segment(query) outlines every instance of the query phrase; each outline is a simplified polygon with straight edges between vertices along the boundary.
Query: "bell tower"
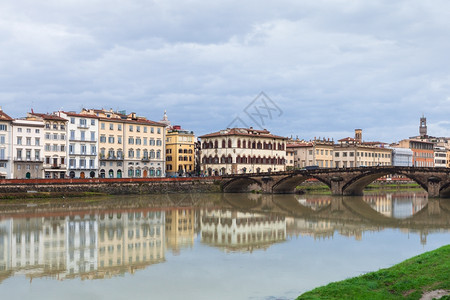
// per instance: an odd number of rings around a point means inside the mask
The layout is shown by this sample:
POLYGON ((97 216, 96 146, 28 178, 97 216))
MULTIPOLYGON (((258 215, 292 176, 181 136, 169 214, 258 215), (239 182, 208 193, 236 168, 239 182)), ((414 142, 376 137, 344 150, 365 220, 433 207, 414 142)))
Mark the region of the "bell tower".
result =
POLYGON ((427 136, 427 132, 426 119, 423 114, 421 118, 420 117, 420 121, 419 132, 421 137, 423 138, 427 136))

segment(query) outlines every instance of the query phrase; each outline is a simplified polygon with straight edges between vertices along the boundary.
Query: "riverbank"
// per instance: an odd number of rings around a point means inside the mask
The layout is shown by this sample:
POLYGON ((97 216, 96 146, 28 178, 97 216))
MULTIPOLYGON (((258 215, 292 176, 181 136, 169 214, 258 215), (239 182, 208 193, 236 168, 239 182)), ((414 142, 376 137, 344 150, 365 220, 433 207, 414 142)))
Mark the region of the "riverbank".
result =
POLYGON ((36 179, 22 180, 16 179, 4 180, 0 180, 0 199, 28 199, 47 198, 70 197, 86 197, 110 195, 158 194, 173 193, 208 193, 221 192, 221 188, 219 178, 213 177, 189 177, 187 178, 140 178, 110 179, 102 178, 80 179, 36 179))
POLYGON ((326 286, 317 288, 298 297, 297 299, 405 299, 434 299, 432 298, 421 298, 425 295, 435 295, 435 297, 446 295, 450 295, 450 244, 433 251, 427 252, 407 260, 390 268, 384 269, 357 277, 338 282, 331 283, 326 286), (444 291, 440 293, 437 291, 444 291))

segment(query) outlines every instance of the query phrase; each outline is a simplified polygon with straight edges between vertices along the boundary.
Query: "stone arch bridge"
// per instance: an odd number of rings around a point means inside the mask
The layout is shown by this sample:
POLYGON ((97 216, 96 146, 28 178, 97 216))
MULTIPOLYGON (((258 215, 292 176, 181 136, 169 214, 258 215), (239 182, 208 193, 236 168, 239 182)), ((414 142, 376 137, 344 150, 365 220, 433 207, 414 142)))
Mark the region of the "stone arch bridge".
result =
POLYGON ((429 197, 439 197, 450 198, 450 168, 430 168, 383 166, 376 167, 342 168, 288 171, 273 173, 245 174, 227 175, 222 177, 221 182, 223 192, 227 193, 232 192, 244 192, 249 191, 249 187, 257 185, 264 193, 294 193, 297 186, 308 179, 314 178, 324 183, 330 188, 333 195, 362 195, 365 187, 375 180, 383 176, 391 174, 403 175, 419 184, 423 189, 427 191, 429 197))

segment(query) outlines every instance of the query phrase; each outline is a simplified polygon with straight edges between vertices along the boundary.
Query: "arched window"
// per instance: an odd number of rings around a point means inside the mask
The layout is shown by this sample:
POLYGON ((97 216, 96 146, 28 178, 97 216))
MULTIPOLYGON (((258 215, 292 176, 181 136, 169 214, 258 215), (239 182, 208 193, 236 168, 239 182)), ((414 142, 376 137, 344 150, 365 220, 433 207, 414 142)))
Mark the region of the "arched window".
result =
POLYGON ((262 145, 261 142, 258 142, 257 145, 257 149, 262 149, 262 145))
POLYGON ((154 150, 150 150, 150 158, 155 158, 155 151, 154 150))
MULTIPOLYGON (((211 140, 209 143, 208 149, 209 148, 213 148, 213 144, 211 140)), ((216 146, 216 148, 217 148, 217 147, 216 146)))
POLYGON ((214 165, 215 164, 218 164, 219 163, 219 159, 216 155, 213 160, 214 165))
POLYGON ((241 143, 240 139, 238 139, 237 144, 237 148, 241 148, 241 143))
POLYGON ((183 161, 183 157, 180 155, 178 158, 179 161, 183 161))
POLYGON ((252 145, 252 149, 256 149, 256 142, 253 142, 252 145))
MULTIPOLYGON (((241 159, 239 155, 236 157, 236 162, 237 164, 241 163, 241 159)), ((239 141, 238 142, 239 144, 239 141)))
POLYGON ((211 164, 212 164, 213 159, 212 158, 210 155, 208 158, 208 163, 211 164))
POLYGON ((226 143, 225 140, 222 140, 222 148, 225 148, 226 147, 226 143))
POLYGON ((246 141, 244 139, 243 144, 243 148, 246 148, 246 141))
POLYGON ((156 158, 160 159, 161 157, 161 151, 159 150, 157 150, 156 154, 156 158))
POLYGON ((216 139, 214 143, 214 148, 218 148, 218 142, 216 139))
POLYGON ((232 142, 230 138, 228 141, 228 148, 232 148, 232 142))
POLYGON ((223 156, 222 155, 221 160, 220 162, 223 164, 226 163, 225 156, 223 156))
POLYGON ((128 156, 131 158, 134 158, 134 150, 132 149, 131 148, 128 152, 128 156))
POLYGON ((184 161, 188 161, 188 157, 186 156, 184 156, 184 161))
POLYGON ((228 164, 232 164, 232 159, 231 155, 228 155, 227 162, 228 164))

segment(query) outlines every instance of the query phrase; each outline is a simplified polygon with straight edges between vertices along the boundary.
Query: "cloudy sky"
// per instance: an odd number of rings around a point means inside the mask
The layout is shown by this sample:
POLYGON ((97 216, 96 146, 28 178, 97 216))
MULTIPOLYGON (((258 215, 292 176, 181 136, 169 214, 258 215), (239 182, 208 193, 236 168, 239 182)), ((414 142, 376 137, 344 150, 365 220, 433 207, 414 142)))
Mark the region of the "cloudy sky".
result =
POLYGON ((165 108, 171 121, 195 132, 199 135, 218 130, 237 123, 266 128, 276 134, 303 138, 328 137, 336 139, 352 135, 355 128, 363 128, 363 140, 395 141, 418 133, 419 118, 423 113, 427 118, 429 135, 450 136, 450 3, 445 0, 367 0, 291 0, 264 1, 132 0, 9 0, 0 2, 0 106, 13 117, 22 117, 32 108, 37 112, 49 112, 57 110, 79 111, 82 107, 134 111, 153 120, 160 120, 165 108))

